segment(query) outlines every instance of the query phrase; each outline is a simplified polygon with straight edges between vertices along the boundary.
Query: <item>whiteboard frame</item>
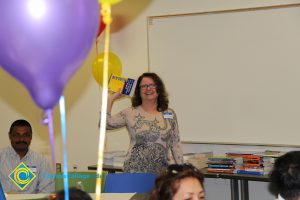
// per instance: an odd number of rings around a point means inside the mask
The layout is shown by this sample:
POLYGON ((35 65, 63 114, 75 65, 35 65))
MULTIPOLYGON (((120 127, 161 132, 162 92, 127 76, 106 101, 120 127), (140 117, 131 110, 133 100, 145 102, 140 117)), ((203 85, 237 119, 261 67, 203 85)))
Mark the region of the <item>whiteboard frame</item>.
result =
MULTIPOLYGON (((219 14, 232 13, 243 12, 256 11, 263 10, 278 9, 296 7, 300 7, 300 3, 296 3, 292 4, 279 5, 271 6, 265 6, 259 7, 245 8, 237 9, 223 10, 219 10, 203 12, 191 13, 175 14, 165 15, 153 16, 149 16, 147 19, 147 42, 148 62, 148 71, 151 71, 151 65, 150 50, 149 45, 150 47, 150 42, 149 37, 150 37, 149 33, 150 27, 151 26, 154 19, 165 18, 175 17, 199 15, 208 15, 219 14)), ((296 147, 300 147, 300 145, 288 144, 277 144, 269 143, 271 144, 265 143, 251 143, 221 142, 201 141, 183 141, 186 143, 192 143, 213 144, 222 144, 243 145, 248 145, 269 146, 278 146, 282 147, 283 146, 296 147)))

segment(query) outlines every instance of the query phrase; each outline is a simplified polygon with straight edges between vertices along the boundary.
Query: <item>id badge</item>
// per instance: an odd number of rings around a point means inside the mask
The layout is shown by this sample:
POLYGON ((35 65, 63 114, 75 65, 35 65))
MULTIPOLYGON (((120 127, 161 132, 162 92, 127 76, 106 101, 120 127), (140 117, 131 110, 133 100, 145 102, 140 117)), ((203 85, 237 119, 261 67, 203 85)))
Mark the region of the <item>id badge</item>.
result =
POLYGON ((166 119, 173 119, 173 113, 171 112, 166 111, 164 112, 163 113, 163 117, 166 119))
POLYGON ((37 167, 35 166, 27 166, 33 173, 37 173, 37 167))

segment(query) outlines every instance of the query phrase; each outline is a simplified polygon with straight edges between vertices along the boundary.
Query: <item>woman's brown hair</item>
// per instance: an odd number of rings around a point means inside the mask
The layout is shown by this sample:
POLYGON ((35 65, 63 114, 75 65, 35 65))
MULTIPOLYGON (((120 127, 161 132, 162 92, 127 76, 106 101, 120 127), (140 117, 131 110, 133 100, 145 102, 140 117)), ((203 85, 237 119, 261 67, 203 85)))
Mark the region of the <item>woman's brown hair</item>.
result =
POLYGON ((147 72, 145 73, 144 73, 138 78, 137 83, 137 87, 136 87, 134 95, 131 100, 132 102, 132 106, 135 107, 136 107, 142 104, 142 101, 140 93, 141 90, 140 85, 141 82, 144 77, 147 77, 152 79, 156 85, 156 92, 158 93, 157 106, 157 111, 164 111, 168 109, 169 100, 168 99, 168 95, 165 88, 164 84, 162 80, 156 73, 147 72))
POLYGON ((180 185, 180 181, 186 178, 193 178, 197 179, 202 187, 204 188, 204 175, 196 168, 193 165, 189 164, 173 164, 168 167, 167 171, 158 177, 155 182, 155 187, 153 191, 151 193, 150 200, 172 200, 172 199, 177 192, 179 188, 180 185))

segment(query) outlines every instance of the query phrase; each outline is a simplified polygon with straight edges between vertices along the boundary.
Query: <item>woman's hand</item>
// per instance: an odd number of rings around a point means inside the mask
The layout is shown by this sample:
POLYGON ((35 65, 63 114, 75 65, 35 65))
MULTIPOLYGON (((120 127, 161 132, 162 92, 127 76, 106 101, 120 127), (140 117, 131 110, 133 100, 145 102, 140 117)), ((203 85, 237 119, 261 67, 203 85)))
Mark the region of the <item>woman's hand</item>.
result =
POLYGON ((117 92, 110 92, 108 96, 108 100, 112 102, 122 97, 122 94, 120 90, 117 92))
POLYGON ((121 90, 120 90, 117 92, 109 93, 108 96, 107 108, 107 112, 108 112, 110 113, 112 109, 113 102, 117 99, 121 98, 122 96, 121 90))

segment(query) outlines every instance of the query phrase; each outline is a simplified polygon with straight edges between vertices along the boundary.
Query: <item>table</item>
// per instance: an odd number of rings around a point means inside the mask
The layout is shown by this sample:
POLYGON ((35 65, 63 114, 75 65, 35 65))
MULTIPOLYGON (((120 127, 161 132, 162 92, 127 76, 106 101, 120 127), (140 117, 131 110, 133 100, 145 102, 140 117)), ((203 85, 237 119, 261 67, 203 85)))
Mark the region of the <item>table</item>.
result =
POLYGON ((248 181, 254 181, 265 182, 269 182, 270 180, 269 176, 265 175, 255 175, 239 174, 235 174, 217 173, 213 173, 207 172, 207 169, 205 168, 201 170, 205 177, 206 178, 215 178, 228 179, 230 180, 231 196, 231 200, 239 200, 239 184, 238 184, 240 181, 240 186, 241 200, 249 200, 249 192, 248 181))
MULTIPOLYGON (((248 181, 268 182, 270 181, 269 176, 263 175, 257 175, 237 174, 216 173, 213 173, 207 172, 207 168, 201 169, 201 171, 204 174, 205 178, 214 178, 229 179, 230 181, 231 196, 231 200, 239 200, 239 192, 241 195, 241 200, 249 200, 249 190, 248 181), (240 182, 240 187, 239 185, 240 182)), ((103 165, 103 170, 108 171, 108 173, 122 172, 122 167, 109 165, 103 165)), ((97 170, 97 165, 88 166, 89 171, 90 170, 97 170)))
MULTIPOLYGON (((133 197, 136 195, 133 193, 117 193, 119 194, 111 193, 102 193, 101 196, 101 200, 129 200, 133 197)), ((36 200, 45 198, 48 196, 45 194, 10 194, 7 196, 7 200, 21 200, 32 199, 30 200, 36 199, 36 200)), ((94 194, 90 194, 90 196, 93 198, 91 199, 95 199, 96 195, 94 194)))
MULTIPOLYGON (((108 173, 123 172, 123 168, 120 166, 106 165, 104 164, 102 168, 104 170, 102 171, 107 171, 108 173)), ((97 165, 90 165, 92 166, 88 166, 88 170, 97 170, 97 165)))

